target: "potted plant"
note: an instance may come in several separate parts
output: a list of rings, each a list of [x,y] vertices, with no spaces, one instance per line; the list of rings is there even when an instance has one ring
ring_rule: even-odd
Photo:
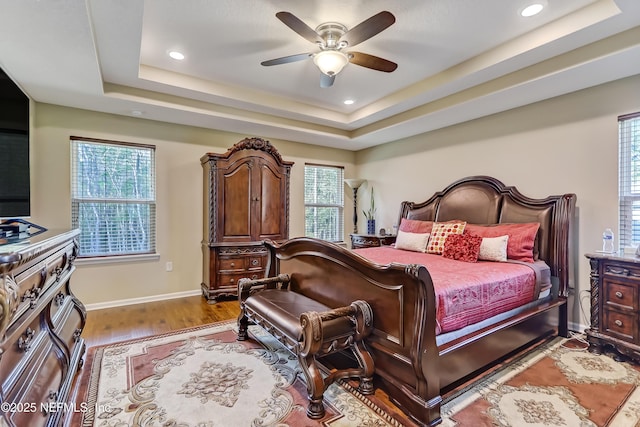
[[[375,205],[374,192],[373,187],[371,187],[370,206],[368,210],[363,212],[367,220],[367,234],[371,235],[375,234],[375,214],[376,210]]]

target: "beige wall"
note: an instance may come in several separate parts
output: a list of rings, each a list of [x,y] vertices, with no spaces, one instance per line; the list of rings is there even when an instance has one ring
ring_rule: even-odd
[[[157,249],[160,255],[160,260],[92,265],[79,265],[72,281],[73,290],[85,305],[182,292],[196,291],[200,289],[202,265],[200,246],[202,225],[202,171],[199,158],[207,152],[224,152],[235,143],[248,136],[99,113],[45,104],[36,104],[32,157],[33,194],[32,221],[50,229],[69,228],[71,224],[70,177],[70,136],[89,137],[156,145],[157,179]],[[294,162],[291,180],[290,237],[304,235],[303,179],[305,162],[345,166],[345,177],[353,177],[355,154],[352,152],[278,140],[270,140],[285,160]],[[173,272],[164,271],[167,260],[173,262]],[[347,221],[345,228],[348,236],[351,222]]]
[[[360,178],[365,178],[374,187],[379,199],[385,202],[378,210],[378,220],[381,226],[389,226],[397,222],[399,203],[404,200],[422,201],[455,180],[469,175],[488,175],[496,177],[506,184],[515,186],[524,194],[531,197],[543,197],[551,194],[576,193],[578,209],[574,284],[582,301],[583,316],[577,301],[573,300],[571,322],[586,325],[589,311],[589,265],[583,254],[602,248],[602,231],[610,226],[617,235],[618,213],[617,202],[618,140],[617,115],[640,111],[640,75],[452,127],[432,132],[359,152],[356,159]],[[361,199],[362,206],[367,206],[368,188]]]
[[[304,234],[303,189],[303,165],[305,161],[345,165],[345,176],[369,179],[358,193],[359,229],[365,231],[362,209],[368,206],[370,186],[375,188],[377,206],[377,227],[391,228],[397,221],[399,203],[404,200],[422,201],[451,182],[465,176],[483,174],[494,176],[531,197],[572,192],[577,194],[578,217],[576,221],[574,285],[582,303],[582,312],[577,299],[572,300],[571,323],[588,325],[589,271],[584,254],[601,248],[601,231],[609,226],[617,232],[617,115],[640,111],[640,75],[470,122],[387,144],[356,153],[289,142],[272,140],[285,159],[296,162],[292,171],[290,235],[296,236]],[[200,156],[208,151],[223,151],[245,136],[54,106],[37,104],[34,145],[33,221],[51,228],[70,226],[69,161],[69,136],[73,135],[153,144],[157,146],[158,194],[158,247],[161,257],[159,261],[79,267],[73,281],[74,290],[86,304],[196,290],[200,282],[201,260],[200,250],[202,211]],[[345,235],[351,231],[351,192],[346,188]],[[174,272],[165,272],[165,261],[173,261]]]

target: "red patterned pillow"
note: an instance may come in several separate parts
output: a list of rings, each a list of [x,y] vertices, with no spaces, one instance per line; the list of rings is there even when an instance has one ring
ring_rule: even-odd
[[[430,233],[433,225],[433,221],[411,220],[413,219],[402,218],[399,226],[399,230],[401,231],[413,233]]]
[[[534,248],[536,235],[541,224],[537,223],[509,223],[484,226],[472,224],[468,224],[466,228],[466,232],[485,237],[497,237],[505,235],[509,235],[507,246],[507,259],[529,262],[534,262]]]
[[[450,234],[445,241],[442,257],[468,262],[477,262],[480,251],[480,248],[483,238],[472,234]]]
[[[462,221],[451,221],[447,222],[435,222],[433,225],[428,245],[427,246],[427,253],[438,254],[442,254],[446,238],[451,234],[462,234],[465,228],[466,222]]]

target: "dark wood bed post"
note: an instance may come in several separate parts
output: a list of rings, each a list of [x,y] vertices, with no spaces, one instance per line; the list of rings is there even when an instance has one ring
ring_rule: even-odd
[[[569,295],[571,282],[574,278],[575,250],[573,246],[574,221],[576,198],[575,194],[568,194],[562,196],[558,202],[557,207],[558,211],[554,217],[557,223],[553,227],[559,235],[555,240],[556,245],[553,251],[556,257],[554,263],[557,267],[555,274],[557,274],[559,281],[559,297],[567,299]],[[565,338],[569,336],[568,323],[568,303],[560,307],[559,335]]]

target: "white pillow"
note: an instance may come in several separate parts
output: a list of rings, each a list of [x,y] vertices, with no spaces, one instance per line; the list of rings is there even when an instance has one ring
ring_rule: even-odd
[[[486,237],[482,239],[478,258],[479,260],[494,261],[507,261],[507,253],[508,235],[503,236],[488,238]]]
[[[400,249],[418,252],[426,252],[426,247],[429,240],[430,233],[414,233],[398,230],[396,238],[395,247],[398,249]]]

